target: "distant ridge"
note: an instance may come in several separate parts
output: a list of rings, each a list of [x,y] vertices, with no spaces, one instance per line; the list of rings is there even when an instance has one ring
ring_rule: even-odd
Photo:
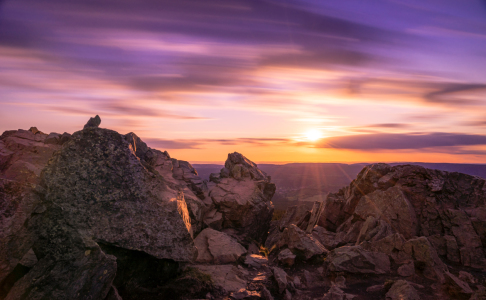
[[[258,164],[259,168],[268,174],[276,185],[277,190],[272,200],[276,209],[282,210],[303,201],[304,201],[310,210],[313,201],[318,201],[323,200],[328,193],[334,193],[346,186],[357,176],[360,171],[371,163],[357,163],[353,164],[333,163],[289,163],[287,164]],[[469,164],[405,162],[401,163],[388,163],[392,166],[403,165],[416,165],[431,169],[452,172],[457,172],[480,177],[486,179],[486,164]],[[225,166],[216,164],[192,164],[202,179],[208,180],[211,173],[218,173]]]

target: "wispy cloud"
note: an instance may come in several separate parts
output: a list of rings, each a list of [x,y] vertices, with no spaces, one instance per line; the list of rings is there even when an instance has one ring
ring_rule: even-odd
[[[320,143],[316,144],[315,147],[340,149],[369,150],[374,150],[378,149],[383,150],[410,149],[421,149],[435,147],[468,146],[475,145],[486,145],[486,135],[477,135],[450,133],[435,132],[431,133],[414,133],[398,134],[380,133],[357,135],[343,136],[327,138]]]
[[[147,0],[134,2],[126,0],[82,1],[47,0],[8,0],[0,2],[0,87],[2,114],[0,128],[7,129],[18,121],[26,122],[34,119],[39,126],[65,116],[68,123],[73,115],[79,119],[97,114],[126,131],[133,124],[158,147],[181,150],[207,150],[210,145],[235,146],[279,152],[289,146],[289,155],[300,155],[330,149],[326,146],[360,151],[404,149],[421,151],[428,148],[467,147],[482,139],[486,86],[484,40],[482,29],[486,28],[485,16],[473,4],[444,0],[439,8],[425,1],[419,4],[402,1],[336,1],[204,0]],[[329,136],[349,133],[353,136],[330,137],[317,144],[284,138],[298,136],[317,127]],[[426,132],[422,134],[403,132],[414,130]],[[164,140],[155,139],[162,131]]]

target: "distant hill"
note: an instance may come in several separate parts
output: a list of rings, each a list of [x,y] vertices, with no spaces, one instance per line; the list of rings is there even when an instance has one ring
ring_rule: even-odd
[[[276,209],[284,209],[289,206],[297,204],[297,202],[306,201],[300,204],[310,205],[314,201],[323,200],[328,193],[332,192],[336,192],[341,188],[349,184],[368,163],[347,164],[335,163],[291,163],[282,165],[270,164],[258,164],[259,168],[271,176],[272,180],[277,186],[277,191],[273,199]],[[441,163],[389,163],[393,166],[407,164],[419,165],[427,168],[453,172],[458,172],[481,177],[486,179],[486,164],[463,164]],[[192,164],[201,178],[208,180],[211,173],[217,173],[225,166],[216,164]]]

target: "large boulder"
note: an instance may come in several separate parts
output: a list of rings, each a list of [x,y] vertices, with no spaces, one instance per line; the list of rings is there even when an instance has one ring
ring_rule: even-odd
[[[225,233],[214,230],[210,228],[206,228],[197,236],[194,242],[198,250],[198,255],[196,261],[199,263],[205,263],[224,264],[236,262],[238,258],[246,253],[246,249],[233,238]]]
[[[338,246],[338,242],[336,238],[336,233],[329,231],[324,228],[320,226],[315,226],[312,232],[313,237],[319,241],[326,249],[331,250],[337,247]]]
[[[110,130],[90,126],[75,133],[50,160],[48,166],[42,171],[40,187],[37,192],[41,199],[31,216],[25,223],[29,232],[33,233],[35,237],[33,248],[39,261],[30,272],[16,283],[8,295],[9,299],[24,298],[76,299],[83,295],[89,295],[94,299],[103,299],[108,293],[113,281],[117,268],[115,256],[105,254],[104,249],[128,249],[133,252],[143,253],[160,260],[179,261],[189,262],[194,259],[197,251],[193,243],[190,219],[183,193],[172,189],[159,174],[145,167],[141,162],[124,136]],[[42,280],[37,279],[42,275]]]
[[[295,225],[291,224],[290,226],[283,231],[281,238],[275,245],[277,249],[287,248],[295,254],[300,255],[306,260],[311,258],[314,256],[328,253],[328,250],[316,239],[310,234],[305,233],[305,232]]]
[[[219,176],[212,176],[212,187],[209,192],[212,201],[213,211],[209,219],[204,222],[209,225],[215,224],[224,231],[231,232],[243,244],[248,244],[253,240],[263,242],[267,234],[274,209],[271,200],[275,192],[276,187],[264,173],[253,163],[241,154],[235,152],[228,155],[228,158]],[[214,221],[215,215],[222,219],[219,223]]]
[[[191,225],[188,221],[188,212],[183,193],[172,189],[158,175],[145,168],[131,150],[128,142],[117,132],[99,128],[89,127],[72,135],[72,140],[55,155],[43,172],[42,183],[46,191],[46,205],[51,204],[61,208],[69,223],[80,231],[88,233],[95,241],[124,248],[142,251],[160,259],[165,258],[180,261],[192,261],[196,252],[192,239]]]

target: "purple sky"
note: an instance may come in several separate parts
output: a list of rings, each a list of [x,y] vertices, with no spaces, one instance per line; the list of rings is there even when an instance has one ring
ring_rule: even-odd
[[[195,162],[224,160],[228,152],[239,151],[256,161],[430,161],[486,163],[486,1],[452,0],[374,0],[320,1],[300,0],[256,1],[206,0],[202,1],[118,0],[0,0],[0,131],[36,126],[44,132],[73,132],[82,128],[89,117],[99,113],[103,126],[125,133],[133,131],[154,147],[169,151],[172,156]]]

